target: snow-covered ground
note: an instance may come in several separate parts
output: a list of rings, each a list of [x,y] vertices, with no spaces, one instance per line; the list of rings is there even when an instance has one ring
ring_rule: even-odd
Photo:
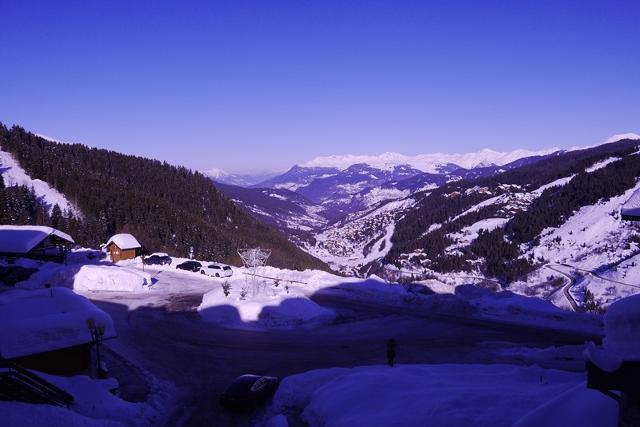
[[[365,301],[426,313],[433,312],[470,316],[491,321],[552,328],[598,335],[601,330],[601,322],[598,316],[566,312],[538,298],[531,298],[510,293],[483,290],[473,286],[459,286],[470,281],[464,276],[429,281],[411,286],[388,283],[374,276],[366,280],[353,277],[343,277],[317,270],[296,271],[266,267],[253,271],[233,266],[233,276],[228,278],[216,278],[175,268],[184,258],[174,258],[171,265],[159,266],[143,266],[140,259],[123,261],[115,265],[96,258],[88,259],[82,250],[71,255],[69,264],[45,263],[21,259],[16,264],[40,269],[29,278],[15,286],[24,289],[43,289],[46,285],[67,287],[94,300],[110,300],[116,297],[119,304],[125,304],[132,310],[142,306],[161,307],[169,305],[175,296],[190,295],[200,299],[196,306],[203,319],[222,326],[236,328],[309,328],[333,321],[336,315],[331,309],[318,305],[312,298],[316,294],[337,295],[343,298]],[[440,295],[430,295],[431,291],[454,294],[448,300]]]
[[[251,272],[241,269],[236,269],[235,277],[218,281],[215,287],[204,295],[198,310],[204,320],[229,327],[248,328],[263,327],[288,328],[297,326],[311,327],[332,321],[336,316],[335,311],[320,306],[308,298],[318,287],[318,282],[322,280],[322,274],[318,272],[306,276],[293,274],[293,276],[307,281],[291,279],[292,273],[272,268],[263,268],[256,272],[265,278],[244,275]],[[224,286],[228,285],[226,296]]]
[[[62,211],[70,211],[77,216],[81,215],[80,210],[61,193],[52,187],[46,182],[39,179],[33,179],[20,166],[10,153],[0,150],[0,172],[6,186],[22,185],[34,189],[36,196],[42,200],[47,206],[50,213],[56,203],[60,207]]]
[[[402,365],[391,368],[387,366],[370,366],[316,370],[284,378],[274,399],[272,414],[275,422],[286,416],[297,418],[311,426],[366,425],[392,426],[426,425],[443,426],[510,426],[522,419],[522,425],[579,425],[597,425],[592,423],[574,424],[575,405],[566,408],[556,400],[572,402],[578,393],[578,401],[591,403],[588,413],[599,413],[598,419],[606,422],[597,426],[615,426],[617,405],[612,400],[594,390],[585,390],[584,374],[539,368],[539,366],[492,365]]]
[[[429,285],[435,289],[437,281],[408,286],[386,282],[375,277],[368,280],[346,278],[320,271],[294,271],[266,267],[253,271],[234,267],[232,278],[214,278],[174,268],[184,259],[175,258],[170,266],[143,266],[138,258],[113,265],[93,256],[91,251],[72,252],[68,265],[19,260],[19,264],[41,268],[30,280],[30,287],[39,288],[56,276],[61,279],[53,285],[67,286],[74,282],[74,274],[83,277],[89,270],[93,281],[99,283],[127,283],[130,276],[144,277],[152,286],[136,287],[123,286],[109,288],[101,284],[101,292],[75,286],[74,291],[97,301],[116,302],[132,311],[143,306],[169,308],[176,297],[194,296],[194,305],[203,320],[228,328],[304,328],[317,327],[336,318],[335,312],[313,301],[312,297],[339,297],[343,300],[378,306],[388,312],[409,313],[419,316],[439,316],[505,324],[512,324],[597,335],[601,333],[600,317],[561,310],[540,299],[464,286],[440,290],[454,295],[433,295],[426,291]],[[603,400],[577,387],[584,383],[584,375],[538,368],[504,365],[408,365],[399,367],[371,366],[350,369],[340,368],[310,372],[286,378],[275,398],[274,411],[269,414],[274,423],[285,421],[283,414],[299,418],[310,425],[422,425],[426,419],[436,425],[511,425],[521,419],[529,423],[544,418],[554,403],[548,401],[567,392],[565,399],[588,399],[596,407],[609,411]],[[71,410],[37,407],[33,409],[34,421],[52,417],[66,425],[118,425],[134,418],[146,426],[162,416],[162,396],[152,395],[152,400],[141,404],[129,404],[95,390],[86,392]],[[7,419],[7,426],[26,414],[33,405],[19,404],[0,404],[0,422]],[[84,379],[76,377],[64,386],[78,392],[83,387],[110,387],[114,385],[102,382],[89,383]],[[532,361],[547,357],[557,357],[556,350],[522,349]],[[225,281],[230,285],[228,297],[223,293]],[[47,289],[35,291],[20,290],[3,292],[43,292]],[[384,414],[378,410],[384,402]],[[256,273],[260,278],[244,273]]]
[[[70,263],[66,264],[50,263],[44,263],[27,259],[19,259],[17,264],[25,267],[38,269],[39,270],[28,279],[16,284],[17,288],[28,289],[38,289],[47,286],[62,286],[71,288],[77,291],[92,292],[106,292],[110,291],[123,292],[140,292],[147,291],[152,284],[151,276],[139,270],[110,265],[110,263],[99,264]]]
[[[168,396],[161,394],[154,395],[150,402],[140,403],[127,402],[114,395],[111,391],[118,388],[118,382],[112,378],[104,380],[93,379],[87,376],[61,377],[35,372],[40,376],[73,396],[75,401],[69,408],[40,404],[32,404],[20,402],[10,402],[0,401],[0,426],[39,427],[43,426],[54,427],[96,426],[105,427],[140,425],[157,425],[168,409],[164,406]]]

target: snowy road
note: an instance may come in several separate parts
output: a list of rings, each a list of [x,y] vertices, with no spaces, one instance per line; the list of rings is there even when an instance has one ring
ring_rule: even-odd
[[[311,330],[234,330],[221,328],[202,321],[193,308],[200,302],[203,284],[211,283],[200,277],[173,272],[165,272],[157,276],[160,285],[167,278],[183,281],[182,290],[156,297],[151,293],[147,295],[100,294],[93,300],[113,317],[119,337],[107,345],[144,368],[159,379],[175,384],[177,404],[171,410],[167,425],[252,425],[261,418],[261,414],[233,415],[223,411],[217,403],[218,394],[237,376],[249,372],[283,377],[312,369],[339,366],[352,366],[385,363],[386,340],[393,337],[398,341],[397,363],[524,363],[513,349],[525,347],[548,347],[558,343],[581,343],[585,337],[533,329],[460,318],[432,315],[374,303],[358,302],[335,295],[318,297],[317,302],[336,310],[340,316],[334,323]],[[582,362],[578,353],[575,360],[549,360],[547,366],[581,370]],[[141,298],[134,306],[124,298]]]
[[[562,275],[568,279],[568,283],[564,286],[562,288],[563,293],[572,308],[575,312],[581,311],[579,306],[571,294],[571,289],[576,283],[576,279],[572,275],[550,265],[545,266],[545,267],[558,273]],[[565,264],[559,265],[556,267],[565,266]]]

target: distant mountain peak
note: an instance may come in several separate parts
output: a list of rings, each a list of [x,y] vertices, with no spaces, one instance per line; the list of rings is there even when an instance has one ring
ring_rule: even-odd
[[[622,134],[617,134],[610,137],[604,142],[607,143],[611,143],[627,139],[634,140],[638,140],[640,139],[640,135],[639,135],[635,133],[624,133]]]
[[[334,155],[317,157],[310,161],[302,164],[303,167],[331,167],[344,170],[356,164],[365,164],[383,170],[392,170],[396,167],[406,165],[424,172],[437,173],[442,166],[453,164],[466,169],[495,165],[500,166],[525,157],[549,154],[559,150],[555,148],[537,151],[517,150],[509,152],[501,152],[486,148],[475,152],[460,154],[443,153],[423,154],[409,156],[393,152],[386,152],[379,155]]]
[[[245,186],[251,186],[268,179],[278,174],[273,172],[258,172],[251,174],[230,173],[222,169],[216,167],[206,170],[200,171],[204,176],[208,177],[214,181],[232,185]]]
[[[211,168],[211,169],[200,172],[204,175],[209,177],[213,179],[216,179],[230,175],[229,174],[229,173],[221,169],[217,168]]]

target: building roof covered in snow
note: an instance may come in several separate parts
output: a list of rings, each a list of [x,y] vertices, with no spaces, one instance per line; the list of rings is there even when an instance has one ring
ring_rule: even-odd
[[[109,246],[112,242],[121,249],[134,249],[142,247],[133,235],[126,233],[120,233],[122,234],[117,234],[113,236],[107,241],[106,246]]]
[[[640,190],[635,191],[629,199],[622,205],[621,210],[622,219],[627,220],[640,220]]]
[[[25,254],[29,252],[43,241],[50,236],[54,236],[68,243],[74,244],[75,243],[72,237],[54,228],[46,226],[34,226],[26,225],[22,226],[16,225],[0,225],[0,253],[6,253]]]
[[[92,319],[97,323],[105,326],[104,338],[114,338],[116,334],[111,317],[84,297],[76,294],[68,288],[55,287],[50,289],[28,290],[12,290],[0,293],[0,317],[2,324],[0,331],[0,356],[4,358],[13,358],[42,353],[89,343],[92,341],[87,324],[87,319]]]

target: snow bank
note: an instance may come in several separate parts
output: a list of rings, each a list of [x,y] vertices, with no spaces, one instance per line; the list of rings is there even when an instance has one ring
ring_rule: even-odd
[[[565,392],[581,381],[583,375],[539,368],[505,365],[407,365],[391,368],[384,366],[369,366],[346,369],[339,368],[313,371],[285,378],[274,398],[274,410],[280,413],[301,413],[302,420],[311,426],[332,425],[403,425],[510,426],[524,415],[546,402],[552,396]]]
[[[612,304],[607,311],[605,317],[605,330],[606,336],[603,342],[603,348],[598,350],[592,342],[585,350],[585,357],[604,370],[610,372],[616,371],[624,361],[640,361],[640,295],[635,295],[618,301]]]
[[[330,368],[313,370],[300,374],[290,376],[285,378],[281,383],[273,402],[275,411],[279,413],[284,413],[297,408],[305,408],[310,402],[314,393],[317,389],[338,377],[348,374],[352,370],[348,368]]]
[[[332,310],[320,306],[311,300],[304,298],[289,298],[281,301],[279,305],[275,306],[264,306],[258,318],[263,322],[271,326],[286,326],[293,325],[309,327],[331,322],[336,317],[336,313]]]
[[[116,267],[84,265],[79,270],[72,278],[72,288],[83,291],[104,291],[127,292],[136,292],[147,291],[151,285],[151,276],[147,273]]]
[[[148,425],[157,424],[159,413],[149,405],[142,403],[132,403],[123,401],[109,391],[118,387],[116,379],[96,380],[86,376],[62,377],[38,373],[37,374],[74,396],[74,402],[69,409],[55,406],[32,404],[17,402],[0,402],[0,425],[9,426],[39,427],[44,425],[55,427],[94,426],[103,426],[107,427],[131,425]]]
[[[18,283],[17,287],[25,289],[37,289],[42,288],[46,285],[68,287],[80,291],[142,292],[148,290],[152,283],[151,276],[147,273],[137,270],[107,265],[84,265],[80,264],[64,265],[53,263],[38,263],[24,259],[20,264],[26,267],[39,268],[38,272],[34,273],[29,279]]]
[[[311,327],[330,322],[336,317],[336,313],[332,310],[322,307],[310,300],[300,296],[290,298],[282,295],[274,297],[249,297],[245,300],[225,297],[220,290],[216,289],[205,294],[198,310],[204,320],[213,323],[230,327],[243,328],[267,327],[272,328]]]
[[[539,298],[522,296],[508,291],[492,292],[470,285],[456,286],[456,295],[462,297],[479,310],[479,318],[490,319],[500,322],[550,328],[599,336],[602,334],[602,325],[600,316],[585,313],[577,313],[561,309],[549,302]]]
[[[640,295],[635,295],[618,301],[610,306],[605,316],[605,327],[606,337],[604,341],[604,347],[609,351],[625,360],[632,361],[640,361]]]
[[[215,288],[204,294],[202,302],[198,308],[200,314],[205,321],[235,328],[246,328],[265,327],[272,328],[311,327],[330,322],[336,317],[336,313],[332,310],[322,307],[307,298],[313,291],[315,286],[304,283],[291,282],[283,278],[276,287],[272,280],[256,279],[256,280],[235,276],[226,282],[230,284],[229,295],[225,297],[220,281],[215,281]],[[280,270],[277,277],[282,277],[284,272]]]

